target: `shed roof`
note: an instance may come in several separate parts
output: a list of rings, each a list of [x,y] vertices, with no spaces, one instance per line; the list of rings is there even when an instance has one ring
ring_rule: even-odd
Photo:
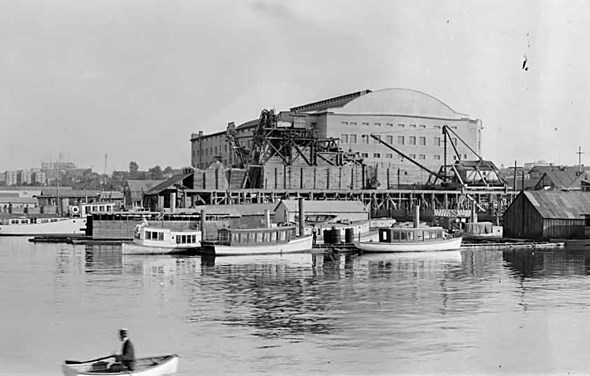
[[[584,219],[584,214],[590,214],[590,192],[583,192],[577,191],[573,192],[553,191],[526,191],[522,193],[535,208],[540,215],[545,219]]]
[[[562,189],[569,188],[571,184],[576,180],[576,176],[567,170],[552,170],[544,173],[539,180],[537,184],[542,183],[544,179],[548,179],[552,184],[552,186],[558,189]]]
[[[152,188],[165,181],[166,180],[128,180],[127,179],[126,184],[131,192],[146,192]]]
[[[166,180],[155,186],[154,186],[147,191],[146,194],[158,194],[167,189],[171,188],[176,184],[183,181],[184,179],[193,174],[193,172],[189,172],[191,173],[188,173],[176,175]]]
[[[308,200],[303,200],[303,209],[308,213],[339,213],[362,212],[366,212],[368,211],[365,205],[360,201],[350,201],[328,200],[314,201]],[[275,208],[282,204],[286,206],[289,211],[298,211],[298,200],[282,200]]]

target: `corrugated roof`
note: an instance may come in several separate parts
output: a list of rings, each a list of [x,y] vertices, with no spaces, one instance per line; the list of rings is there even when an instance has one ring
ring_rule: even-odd
[[[552,186],[558,189],[562,189],[569,188],[571,184],[576,180],[576,176],[567,170],[551,170],[553,171],[548,171],[544,173],[537,184],[542,183],[546,186],[550,181]]]
[[[584,219],[584,214],[590,214],[590,192],[539,191],[525,191],[524,195],[544,219]]]
[[[320,200],[316,201],[304,200],[303,205],[303,209],[308,213],[338,213],[361,212],[367,212],[367,209],[363,203],[359,201]],[[274,207],[279,205],[284,204],[289,211],[297,211],[299,207],[298,204],[298,200],[283,200]]]

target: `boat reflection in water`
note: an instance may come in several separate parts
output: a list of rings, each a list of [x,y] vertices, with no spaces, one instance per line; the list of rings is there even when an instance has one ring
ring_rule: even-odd
[[[121,247],[117,245],[84,245],[85,255],[85,273],[107,273],[122,274],[122,262]]]
[[[435,272],[446,269],[450,266],[461,266],[464,257],[461,251],[457,250],[455,251],[417,252],[392,253],[382,254],[367,254],[359,256],[357,260],[360,267],[367,267],[370,273],[375,271],[392,270],[413,272],[421,271],[427,273]]]

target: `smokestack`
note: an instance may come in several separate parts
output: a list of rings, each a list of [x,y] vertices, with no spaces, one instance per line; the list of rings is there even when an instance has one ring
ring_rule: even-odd
[[[414,210],[414,228],[418,228],[419,227],[420,219],[420,205],[415,205]]]
[[[204,240],[205,240],[205,227],[206,217],[205,210],[201,210],[200,227],[201,225],[201,239]]]
[[[270,228],[271,226],[270,215],[270,211],[267,209],[265,209],[265,223],[267,228]]]
[[[303,205],[303,198],[299,198],[298,200],[299,214],[299,236],[303,236],[305,232],[305,217]]]

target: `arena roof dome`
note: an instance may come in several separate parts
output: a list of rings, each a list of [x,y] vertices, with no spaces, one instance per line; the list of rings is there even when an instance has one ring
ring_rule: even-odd
[[[457,120],[469,118],[468,115],[456,112],[443,102],[432,96],[416,90],[399,88],[390,88],[371,92],[354,99],[343,106],[339,108],[333,108],[329,110],[338,114],[365,114],[388,115],[400,115],[432,118],[453,119]]]

